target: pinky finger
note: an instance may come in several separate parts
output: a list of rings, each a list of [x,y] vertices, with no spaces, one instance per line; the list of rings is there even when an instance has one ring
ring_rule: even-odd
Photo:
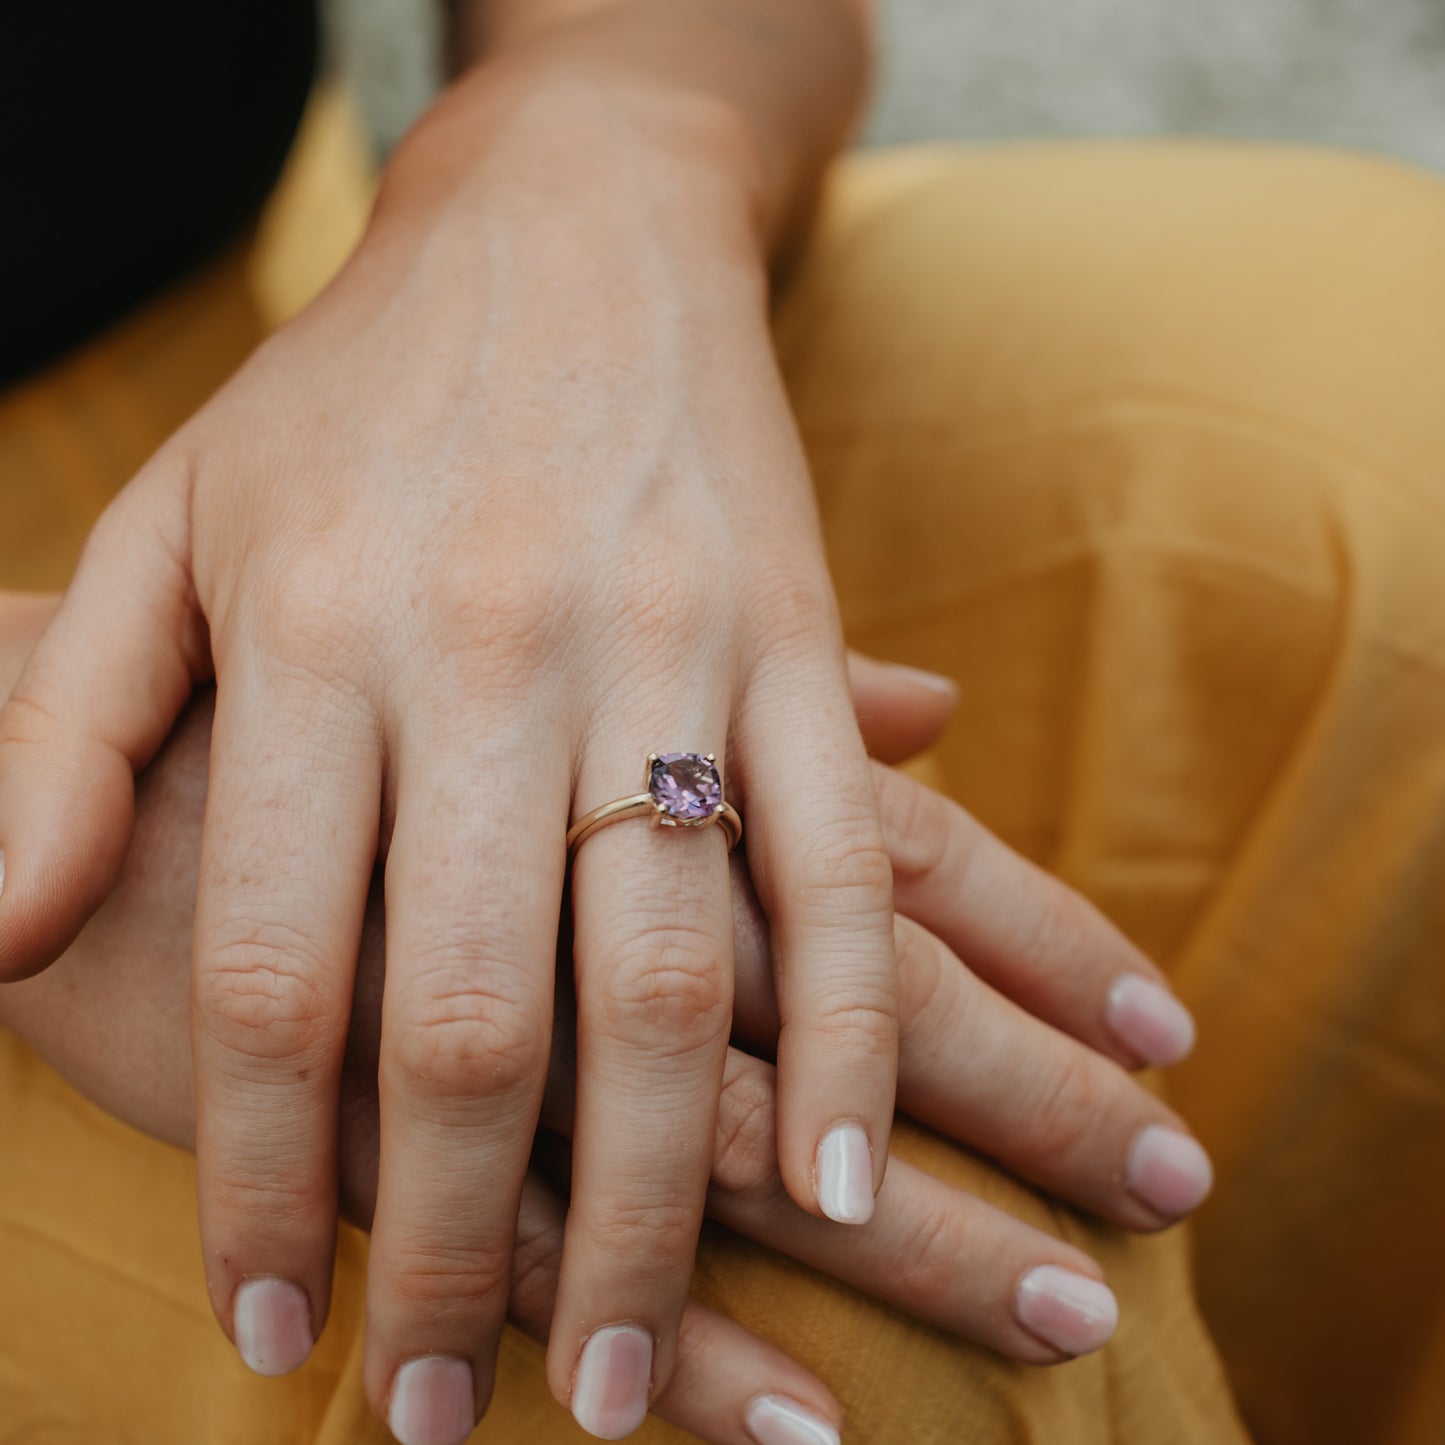
[[[892,866],[897,910],[947,944],[975,974],[1029,1012],[1127,1067],[1173,1065],[1188,1056],[1196,1033],[1191,1015],[1171,990],[1163,973],[1093,904],[1005,844],[956,803],[895,770],[875,765],[874,781],[883,833]]]
[[[710,1445],[838,1445],[841,1409],[824,1385],[802,1367],[725,1316],[689,1300],[682,1316],[675,1369],[665,1390],[652,1401],[652,1412]],[[510,1308],[513,1324],[543,1343],[549,1334],[561,1257],[566,1205],[534,1172],[527,1177],[521,1203]],[[618,1349],[615,1358],[600,1363],[625,1370],[628,1352]],[[573,1389],[589,1386],[581,1369]],[[603,1388],[609,1381],[601,1371],[593,1388]]]

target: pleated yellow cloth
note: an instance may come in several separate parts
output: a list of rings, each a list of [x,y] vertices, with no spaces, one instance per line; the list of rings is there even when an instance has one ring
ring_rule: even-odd
[[[846,623],[857,646],[958,677],[964,704],[935,761],[944,785],[1003,835],[1097,900],[1167,967],[1201,1022],[1200,1050],[1170,1086],[1219,1163],[1219,1188],[1193,1231],[1135,1238],[1050,1204],[973,1156],[904,1125],[894,1140],[901,1154],[1096,1253],[1122,1300],[1120,1333],[1101,1354],[1046,1372],[1008,1364],[721,1233],[704,1240],[696,1290],[817,1370],[840,1396],[854,1445],[1433,1445],[1445,1440],[1445,279],[1445,185],[1384,163],[1298,150],[1148,145],[930,150],[853,158],[839,168],[814,245],[779,303],[778,342],[815,471]],[[110,1121],[10,1038],[0,1034],[0,1442],[33,1445],[377,1445],[358,1384],[365,1238],[343,1231],[331,1321],[309,1367],[284,1381],[250,1377],[212,1323],[202,1282],[189,1158]],[[58,585],[96,508],[253,344],[278,306],[257,303],[255,258],[236,255],[62,366],[0,399],[0,586]],[[495,1404],[476,1441],[557,1445],[585,1439],[545,1391],[540,1347],[508,1334]],[[653,1421],[636,1438],[652,1445],[684,1438]]]

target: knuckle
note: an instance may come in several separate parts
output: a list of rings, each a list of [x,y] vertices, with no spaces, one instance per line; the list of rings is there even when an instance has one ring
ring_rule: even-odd
[[[629,1204],[613,1202],[587,1232],[591,1245],[604,1258],[649,1281],[661,1281],[686,1276],[690,1270],[700,1225],[697,1211],[680,1203],[664,1202]]]
[[[675,922],[646,932],[610,958],[597,1001],[599,1020],[612,1036],[633,1040],[662,1041],[677,1049],[689,1048],[725,1029],[731,1009],[730,990],[719,941],[701,929]]]
[[[126,557],[133,554],[137,539],[152,529],[158,515],[157,507],[165,498],[179,495],[188,487],[193,475],[193,467],[178,433],[137,472],[128,485],[117,493],[98,516],[86,540],[82,553],[81,567],[94,565],[110,558]]]
[[[850,915],[886,914],[891,906],[893,878],[892,866],[877,819],[860,817],[819,828],[810,839],[805,839],[797,857],[797,901],[808,910],[821,912],[833,920]]]
[[[514,1309],[523,1316],[540,1314],[549,1309],[555,1296],[560,1272],[560,1254],[559,1241],[550,1229],[543,1227],[529,1228],[523,1223],[519,1229],[512,1259],[511,1276],[511,1301]]]
[[[832,646],[840,632],[836,600],[826,573],[820,568],[777,567],[770,570],[767,582],[754,591],[754,611],[765,625],[762,635],[767,636],[770,650],[776,649],[788,655],[801,648],[816,649],[823,638]]]
[[[678,1362],[698,1361],[703,1362],[715,1357],[715,1336],[707,1311],[696,1309],[689,1301],[689,1307],[685,1308],[678,1324],[676,1351]]]
[[[339,1048],[346,1024],[346,1011],[311,943],[282,924],[248,924],[208,943],[197,978],[196,1000],[199,1023],[213,1041],[234,1054],[268,1061],[303,1058]]]
[[[971,1257],[958,1219],[941,1206],[926,1206],[912,1222],[892,1264],[899,1297],[926,1317],[935,1318],[954,1311],[958,1295],[958,1261]]]
[[[952,807],[943,797],[894,769],[875,764],[874,775],[881,828],[894,875],[911,881],[925,879],[939,873],[950,860],[950,855],[962,840],[961,832],[953,826]]]
[[[443,657],[473,659],[490,667],[519,664],[543,654],[565,620],[567,592],[555,576],[534,564],[523,547],[489,546],[484,553],[456,551],[442,558],[429,576],[426,587],[424,613],[435,650]]]
[[[653,564],[644,559],[631,566],[612,589],[603,611],[611,618],[614,632],[648,648],[670,638],[699,635],[717,619],[716,597],[693,572],[679,572],[675,567]]]
[[[776,1138],[776,1098],[773,1084],[760,1065],[730,1068],[720,1095],[712,1181],[720,1188],[739,1197],[773,1194],[780,1186]]]
[[[938,1016],[945,975],[941,945],[921,927],[907,919],[897,918],[895,922],[895,946],[898,967],[899,1013],[902,1029],[916,1031],[931,1024]]]
[[[303,555],[287,557],[285,564],[274,566],[267,577],[264,598],[250,602],[250,627],[269,656],[327,674],[333,665],[338,649],[349,640],[357,624],[353,565],[334,555],[330,549],[314,548]]]
[[[1089,945],[1097,936],[1097,915],[1091,905],[1055,878],[1030,864],[1029,878],[1037,885],[1029,893],[1027,918],[1018,953],[1023,961],[1046,973],[1065,972],[1075,960],[1088,961]]]
[[[1020,1152],[1040,1166],[1059,1166],[1080,1155],[1093,1153],[1099,1123],[1106,1113],[1107,1101],[1099,1072],[1090,1066],[1090,1057],[1077,1047],[1062,1048],[1047,1066],[1034,1069],[1034,1100],[1027,1114],[1031,1123],[1026,1135],[1019,1140]]]
[[[511,1282],[512,1262],[510,1252],[504,1248],[490,1248],[472,1244],[450,1248],[433,1244],[426,1247],[414,1245],[397,1250],[390,1286],[396,1298],[406,1311],[433,1320],[437,1311],[453,1305],[474,1313],[484,1303],[504,1296]]]
[[[898,1024],[896,1011],[887,1004],[855,1001],[826,1004],[810,1022],[811,1030],[832,1057],[872,1062],[896,1062],[898,1050]]]
[[[64,735],[62,722],[31,686],[32,677],[27,676],[10,695],[0,713],[0,748],[41,746]]]
[[[486,985],[469,969],[448,978],[449,969],[429,977],[416,1001],[404,1003],[400,1011],[394,1058],[400,1073],[418,1090],[436,1099],[469,1099],[504,1096],[536,1088],[545,1073],[550,1037],[544,1010],[536,1000]]]
[[[201,1183],[209,1208],[220,1216],[235,1219],[264,1220],[267,1231],[274,1237],[294,1236],[307,1233],[330,1216],[330,1197],[325,1189],[318,1187],[304,1168],[283,1168],[274,1158],[264,1171],[244,1172],[233,1165],[208,1170]]]
[[[122,554],[132,541],[132,523],[130,514],[133,505],[128,489],[122,489],[99,514],[84,541],[77,564],[77,575],[83,575],[98,567],[103,567],[108,560]]]

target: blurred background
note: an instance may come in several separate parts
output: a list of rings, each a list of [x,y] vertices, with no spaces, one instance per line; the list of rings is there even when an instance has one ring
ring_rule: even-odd
[[[1330,143],[1379,150],[1445,170],[1445,0],[879,0],[885,34],[884,75],[866,138],[871,144],[930,139],[1174,133],[1249,136]],[[385,150],[401,133],[438,83],[437,0],[327,0],[331,59],[354,89],[374,140]]]

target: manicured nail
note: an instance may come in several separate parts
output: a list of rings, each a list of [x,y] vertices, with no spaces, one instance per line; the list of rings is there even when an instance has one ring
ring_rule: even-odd
[[[885,664],[895,674],[918,685],[956,700],[959,694],[958,684],[947,676],[897,663],[890,662]]]
[[[816,1190],[819,1207],[827,1217],[841,1223],[860,1225],[870,1220],[874,1209],[873,1168],[868,1137],[862,1126],[854,1123],[834,1125],[823,1137],[818,1147],[816,1161]]]
[[[1166,988],[1143,975],[1126,973],[1117,979],[1108,993],[1105,1015],[1107,1025],[1119,1040],[1145,1063],[1157,1066],[1175,1065],[1189,1055],[1195,1043],[1196,1032],[1194,1020],[1187,1008]]]
[[[1126,1186],[1147,1206],[1165,1218],[1176,1218],[1190,1212],[1207,1197],[1213,1185],[1213,1168],[1208,1155],[1198,1142],[1186,1134],[1162,1125],[1151,1125],[1140,1131],[1131,1145],[1126,1168]]]
[[[388,1415],[388,1426],[400,1445],[462,1445],[475,1426],[474,1382],[471,1365],[463,1359],[446,1356],[429,1356],[412,1359],[400,1366],[394,1378]]]
[[[0,850],[0,895],[3,895],[5,879],[5,855],[3,850]]]
[[[1046,1265],[1033,1268],[1018,1284],[1014,1308],[1018,1321],[1036,1337],[1073,1357],[1101,1348],[1112,1336],[1118,1323],[1117,1299],[1105,1284],[1059,1266]]]
[[[297,1285],[283,1279],[263,1277],[245,1280],[236,1290],[233,1307],[233,1328],[236,1346],[245,1364],[257,1374],[270,1377],[285,1375],[301,1366],[310,1355],[314,1344],[307,1296]]]
[[[610,1440],[622,1439],[637,1429],[648,1415],[654,1338],[648,1330],[633,1324],[600,1328],[589,1337],[582,1348],[572,1388],[571,1409],[578,1424],[594,1436]]]
[[[791,1400],[775,1394],[755,1397],[746,1407],[744,1419],[746,1429],[757,1445],[841,1445],[837,1429]]]

